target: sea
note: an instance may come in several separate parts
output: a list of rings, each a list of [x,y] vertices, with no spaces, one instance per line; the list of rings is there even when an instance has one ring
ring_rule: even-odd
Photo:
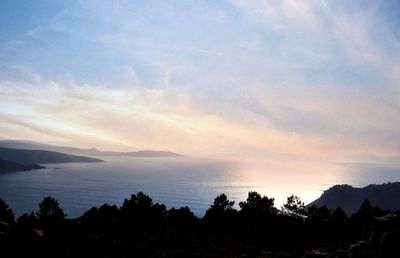
[[[44,197],[51,196],[56,198],[70,219],[81,215],[92,207],[98,207],[105,203],[121,206],[125,199],[140,191],[150,196],[155,202],[166,204],[167,208],[188,206],[198,217],[203,216],[217,195],[225,192],[229,199],[235,201],[235,206],[246,199],[248,192],[254,191],[275,199],[275,206],[279,208],[285,202],[287,197],[293,194],[298,195],[306,204],[316,199],[327,189],[336,184],[348,184],[357,187],[362,187],[371,184],[400,181],[400,168],[397,164],[385,165],[373,163],[359,163],[307,162],[301,161],[288,164],[284,161],[279,161],[239,159],[228,159],[208,157],[178,157],[156,158],[120,157],[105,157],[105,162],[95,163],[78,163],[44,164],[45,169],[21,172],[0,174],[0,198],[4,199],[13,210],[17,217],[23,214],[38,210],[38,204]]]

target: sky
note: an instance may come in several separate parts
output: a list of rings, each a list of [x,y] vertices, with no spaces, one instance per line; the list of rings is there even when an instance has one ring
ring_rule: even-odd
[[[343,162],[370,162],[390,164],[400,159],[400,4],[397,0],[385,1],[298,1],[294,0],[168,1],[33,1],[5,0],[0,2],[0,139],[22,139],[64,145],[119,150],[153,149],[168,150],[186,154],[268,158],[282,162],[297,160]]]

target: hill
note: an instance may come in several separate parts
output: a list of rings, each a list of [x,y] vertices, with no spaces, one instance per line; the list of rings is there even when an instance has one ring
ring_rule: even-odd
[[[102,162],[103,160],[98,159],[89,157],[72,155],[58,152],[41,150],[28,150],[18,149],[4,148],[0,147],[0,157],[2,160],[9,161],[22,164],[33,164],[54,163],[77,162]]]
[[[26,164],[9,161],[1,159],[0,160],[0,173],[4,173],[21,171],[25,171],[44,168],[44,167],[37,164]]]
[[[336,185],[323,192],[322,196],[308,205],[309,206],[314,205],[318,207],[325,205],[329,208],[333,209],[339,206],[348,214],[352,214],[359,208],[361,203],[366,199],[368,199],[372,205],[381,207],[379,208],[395,211],[400,210],[400,182],[390,183],[391,182],[379,185],[372,184],[362,188],[356,188],[349,185]]]
[[[137,157],[179,157],[183,155],[172,152],[166,151],[142,150],[130,152],[103,151],[93,148],[86,149],[63,146],[57,146],[39,143],[31,141],[13,140],[2,140],[0,143],[0,147],[18,149],[39,150],[43,150],[61,152],[70,154],[74,155],[95,156],[99,157],[112,156]]]

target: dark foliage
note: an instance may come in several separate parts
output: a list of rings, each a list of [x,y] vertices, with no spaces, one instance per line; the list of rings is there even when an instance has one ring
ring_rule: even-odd
[[[247,216],[254,218],[270,217],[276,215],[278,210],[274,206],[274,198],[269,198],[266,196],[261,196],[259,193],[255,192],[249,192],[247,199],[245,202],[240,202],[239,205],[241,209],[241,213],[242,213]]]
[[[178,226],[187,226],[194,225],[194,224],[197,220],[197,219],[191,210],[187,207],[182,207],[178,209],[173,208],[169,210],[166,214],[166,221],[169,225]]]
[[[14,221],[14,214],[12,210],[11,209],[4,200],[0,198],[0,222],[13,223]]]
[[[34,228],[37,223],[37,219],[34,213],[34,212],[29,213],[31,214],[25,213],[18,218],[17,220],[17,224],[25,228]]]
[[[339,208],[334,209],[331,214],[330,219],[333,223],[338,224],[342,224],[347,222],[348,218],[346,214],[342,208],[341,207],[337,207]]]
[[[317,224],[321,224],[328,221],[328,219],[330,216],[331,211],[325,206],[319,207],[317,207],[313,205],[314,206],[312,206],[308,208],[308,220],[312,223]]]
[[[250,192],[247,199],[239,204],[240,210],[234,209],[234,203],[224,194],[217,196],[203,218],[198,219],[188,207],[166,209],[165,205],[156,203],[146,194],[139,192],[124,201],[121,207],[107,204],[92,208],[76,219],[67,219],[57,200],[48,196],[40,203],[38,213],[23,214],[14,224],[13,214],[4,201],[0,199],[0,215],[3,221],[13,223],[0,236],[0,247],[5,257],[329,257],[345,257],[352,252],[353,256],[358,252],[368,255],[359,257],[373,257],[396,248],[397,234],[383,234],[396,225],[400,226],[400,215],[390,215],[391,223],[389,227],[385,223],[375,230],[375,238],[384,240],[384,245],[369,245],[362,242],[352,245],[360,240],[369,241],[374,217],[384,215],[385,212],[365,201],[357,212],[349,218],[340,206],[332,211],[325,206],[320,207],[312,206],[305,210],[303,202],[297,196],[291,195],[280,211],[274,207],[274,199],[263,196],[255,192]],[[315,247],[324,251],[315,251]]]
[[[282,212],[286,214],[291,216],[295,216],[304,215],[305,213],[305,205],[298,196],[294,195],[290,195],[292,196],[287,197],[287,201],[286,204],[284,204],[282,208]]]
[[[39,204],[39,210],[36,214],[36,215],[40,222],[47,224],[52,223],[56,223],[60,222],[65,219],[66,215],[63,210],[64,209],[61,209],[57,200],[51,197],[45,197]]]
[[[233,208],[234,204],[234,201],[230,201],[225,194],[221,194],[215,198],[214,202],[211,206],[206,212],[204,218],[204,220],[208,223],[215,225],[213,226],[224,227],[233,227],[232,223],[233,223],[235,218],[237,214],[237,210]]]
[[[138,192],[137,194],[132,194],[130,199],[125,199],[121,208],[120,209],[120,216],[123,221],[127,223],[134,224],[138,226],[143,226],[144,224],[162,221],[165,217],[166,209],[165,205],[156,203],[154,205],[151,198],[142,192]]]

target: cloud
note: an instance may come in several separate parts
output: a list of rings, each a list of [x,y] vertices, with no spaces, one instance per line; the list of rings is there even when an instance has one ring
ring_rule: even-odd
[[[16,136],[60,142],[64,140],[84,147],[99,146],[118,149],[152,148],[165,149],[188,153],[241,156],[254,155],[266,155],[278,158],[331,160],[336,161],[390,160],[398,158],[399,154],[398,129],[400,125],[395,119],[399,114],[399,109],[386,105],[372,92],[356,91],[326,87],[325,91],[309,93],[293,91],[287,93],[259,91],[254,86],[248,95],[248,103],[210,102],[205,103],[188,93],[172,87],[165,89],[148,88],[126,82],[119,87],[50,80],[40,75],[33,75],[30,69],[19,68],[21,75],[28,72],[30,78],[41,78],[29,80],[0,80],[2,91],[0,99],[0,125],[3,137],[9,138],[13,129]]]
[[[379,5],[368,4],[356,8],[350,4],[343,7],[333,2],[321,1],[250,1],[232,0],[231,5],[205,3],[195,5],[159,3],[133,4],[121,2],[117,5],[85,1],[65,10],[54,16],[56,27],[69,28],[67,36],[80,44],[53,44],[69,57],[61,56],[56,50],[39,60],[40,64],[56,60],[59,73],[55,75],[31,65],[4,65],[0,67],[0,108],[2,136],[25,136],[52,141],[67,139],[86,146],[99,144],[114,148],[159,148],[191,153],[211,153],[240,156],[255,155],[297,159],[316,159],[342,161],[393,160],[399,157],[399,73],[399,42],[379,12]],[[81,73],[89,70],[97,80],[79,79],[74,69]],[[65,21],[66,16],[76,17],[79,25]],[[101,80],[102,76],[116,76],[116,80]],[[40,36],[46,38],[46,30],[40,32]]]
[[[301,1],[288,0],[269,2],[255,0],[251,1],[234,0],[230,1],[241,10],[243,14],[254,23],[259,24],[261,29],[276,34],[282,39],[281,44],[300,48],[317,57],[317,53],[336,59],[332,54],[339,54],[357,64],[380,65],[388,61],[387,59],[395,60],[398,55],[391,56],[394,52],[387,52],[386,48],[394,44],[398,50],[398,41],[394,36],[386,20],[382,18],[382,8],[379,4],[367,3],[363,2],[362,6],[347,4],[342,5],[332,1]]]
[[[35,35],[42,31],[44,29],[43,26],[38,26],[34,28],[29,30],[26,34],[26,36],[30,37]]]
[[[67,17],[69,13],[69,9],[62,9],[56,13],[52,16],[51,17],[47,23],[39,25],[31,29],[26,32],[26,36],[29,38],[30,37],[37,36],[41,33],[48,31],[55,32],[59,32],[63,30],[64,28],[62,24],[62,20],[66,17]]]

